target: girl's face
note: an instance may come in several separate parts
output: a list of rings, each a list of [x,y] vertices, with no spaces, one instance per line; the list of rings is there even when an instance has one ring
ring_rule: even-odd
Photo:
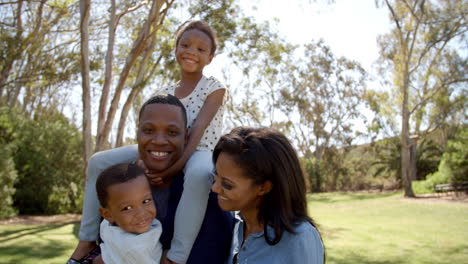
[[[177,45],[176,50],[176,59],[180,66],[182,71],[186,73],[201,73],[204,67],[209,64],[212,60],[214,55],[211,53],[212,45],[211,40],[208,35],[201,31],[196,29],[192,29],[187,31],[183,33]]]
[[[268,181],[260,185],[256,185],[253,180],[245,176],[244,170],[239,167],[230,155],[223,152],[221,152],[216,163],[216,169],[215,182],[212,188],[212,190],[218,194],[218,203],[222,210],[229,211],[240,211],[244,215],[248,213],[252,213],[256,215],[258,211],[258,206],[264,194],[268,193],[271,188],[271,182]]]
[[[139,234],[149,231],[152,222],[156,216],[156,209],[153,201],[149,183],[145,175],[141,175],[127,182],[112,185],[108,187],[108,200],[106,208],[100,208],[100,212],[105,219],[112,223],[114,223],[127,232]]]

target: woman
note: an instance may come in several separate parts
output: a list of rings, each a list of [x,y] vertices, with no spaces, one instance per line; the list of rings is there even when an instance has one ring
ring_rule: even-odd
[[[217,144],[213,153],[213,158],[216,168],[215,183],[211,189],[218,194],[218,203],[223,210],[230,211],[240,211],[236,223],[228,263],[256,263],[324,263],[324,249],[320,234],[317,230],[314,223],[307,213],[307,206],[304,176],[297,156],[291,144],[283,134],[267,128],[256,128],[240,127],[223,136]]]

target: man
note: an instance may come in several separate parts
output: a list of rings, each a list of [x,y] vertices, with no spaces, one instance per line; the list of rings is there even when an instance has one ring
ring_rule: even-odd
[[[79,235],[80,242],[72,255],[72,263],[76,263],[95,247],[99,232],[99,205],[95,189],[95,184],[97,177],[101,171],[110,166],[120,163],[135,161],[139,157],[150,174],[157,173],[165,170],[175,163],[183,153],[187,137],[187,120],[184,105],[173,95],[157,95],[145,102],[140,111],[137,137],[138,147],[134,145],[101,152],[94,154],[88,163],[84,205]],[[233,221],[230,212],[224,212],[218,207],[216,194],[211,193],[209,199],[207,210],[204,221],[193,247],[187,263],[223,263],[228,253],[231,241]],[[159,185],[152,188],[153,196],[158,212],[158,219],[163,223],[163,233],[160,240],[164,249],[169,249],[172,237],[174,216],[183,188],[183,171],[173,177],[163,179]],[[190,219],[187,219],[187,224],[190,224]]]

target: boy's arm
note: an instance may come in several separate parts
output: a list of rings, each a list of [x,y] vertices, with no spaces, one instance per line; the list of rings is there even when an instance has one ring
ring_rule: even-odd
[[[175,162],[172,166],[162,173],[158,174],[150,174],[153,176],[160,177],[164,183],[165,182],[170,181],[171,177],[181,171],[184,167],[186,163],[196,149],[206,129],[212,120],[223,103],[225,89],[218,89],[207,96],[207,97],[195,121],[192,126],[185,149],[180,159]]]

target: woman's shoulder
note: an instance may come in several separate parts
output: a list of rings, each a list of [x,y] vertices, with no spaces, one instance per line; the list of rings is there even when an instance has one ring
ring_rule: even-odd
[[[286,232],[285,231],[284,238],[287,240],[295,241],[299,243],[303,243],[308,241],[310,243],[314,243],[318,242],[321,243],[321,237],[316,227],[314,227],[311,223],[307,221],[305,221],[298,223],[294,228],[294,233]]]

